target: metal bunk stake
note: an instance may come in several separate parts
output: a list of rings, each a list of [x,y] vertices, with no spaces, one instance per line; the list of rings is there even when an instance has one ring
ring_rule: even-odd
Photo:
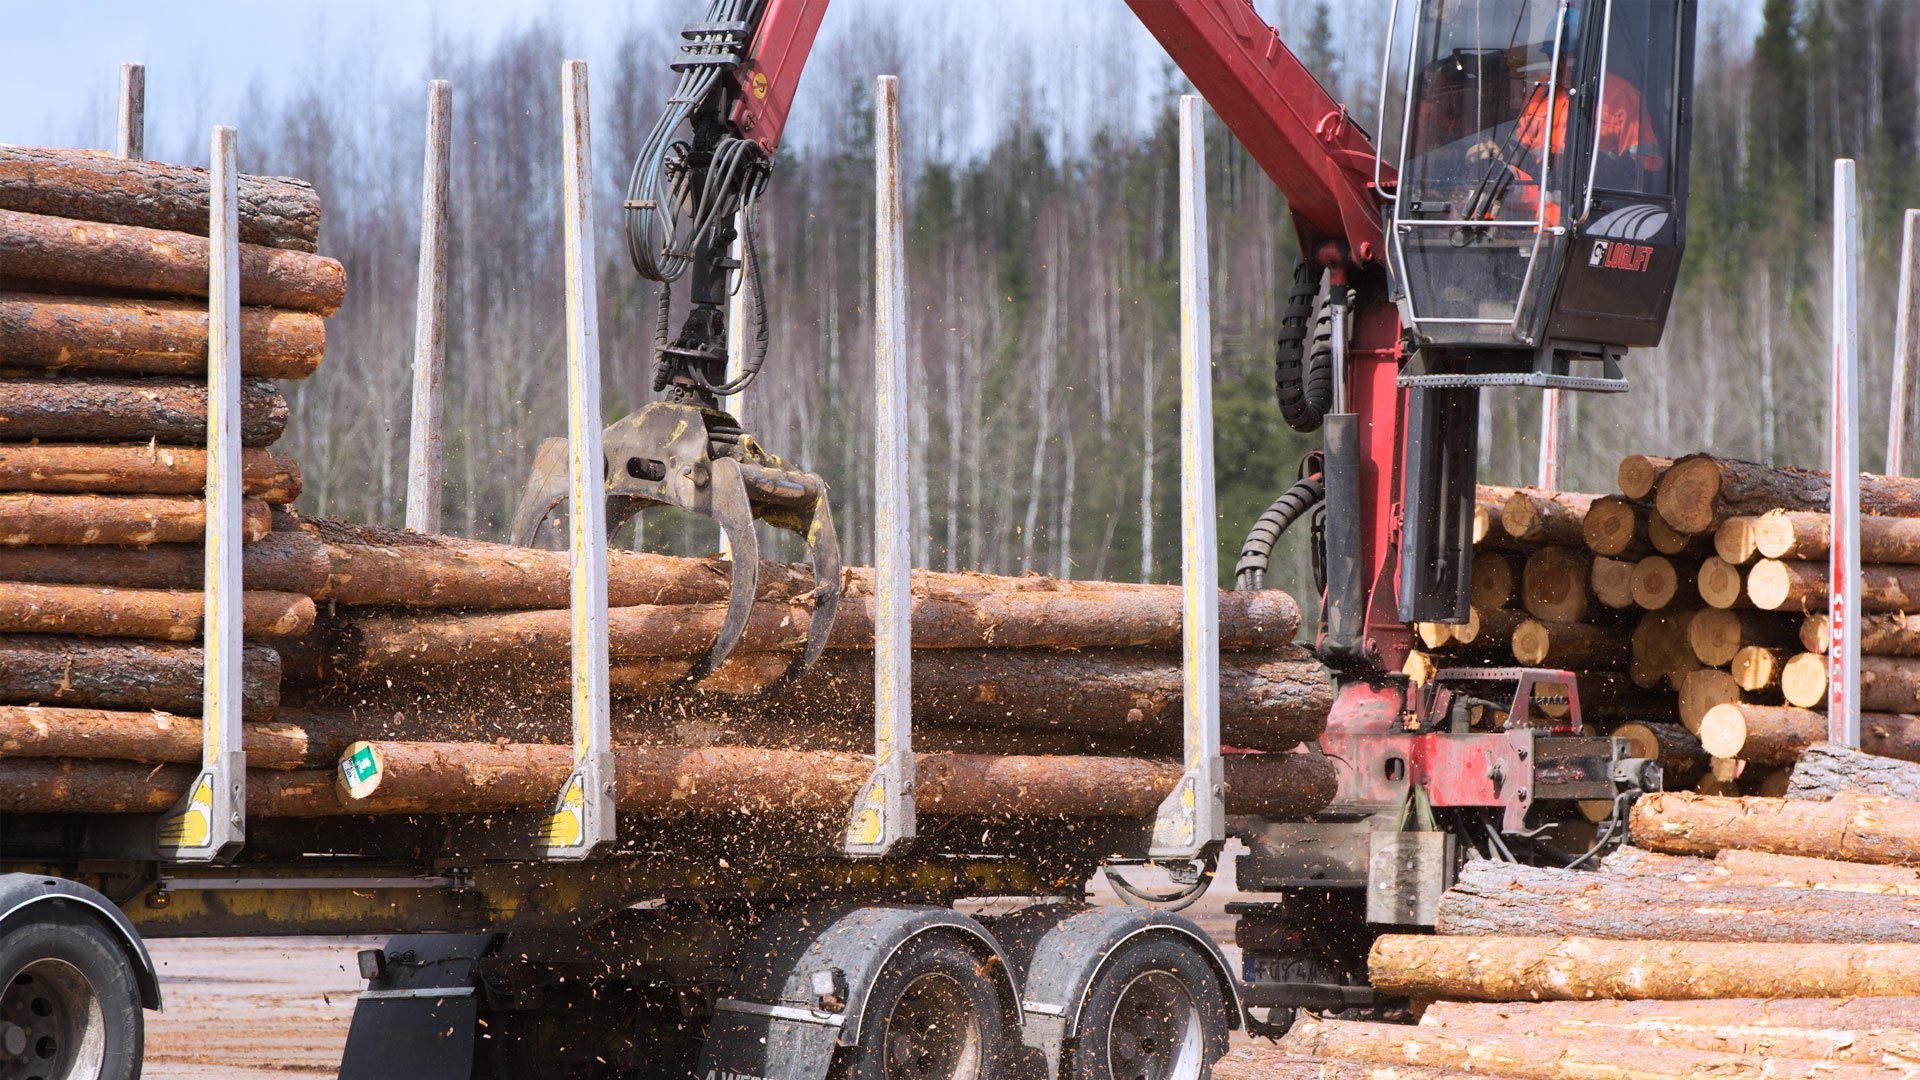
[[[242,561],[241,386],[239,264],[236,131],[230,126],[216,126],[212,131],[210,172],[208,401],[203,640],[202,767],[179,804],[160,819],[156,842],[164,859],[189,863],[207,863],[229,858],[243,845],[245,833],[246,764],[242,738]]]
[[[1219,676],[1217,530],[1214,509],[1214,488],[1209,275],[1208,265],[1203,102],[1195,95],[1181,97],[1179,116],[1181,363],[1181,499],[1184,601],[1183,622],[1184,686],[1184,775],[1156,813],[1148,855],[1155,859],[1192,859],[1224,838],[1223,772],[1218,705]]]
[[[886,856],[898,842],[916,835],[915,776],[911,707],[911,550],[909,534],[905,279],[898,122],[898,82],[895,76],[880,76],[876,87],[876,111],[875,494],[875,769],[854,804],[843,847],[850,856]]]
[[[1831,332],[1830,487],[1832,540],[1829,557],[1829,664],[1828,741],[1857,750],[1860,744],[1860,496],[1858,446],[1858,342],[1859,220],[1854,160],[1837,158],[1834,169],[1834,194]]]

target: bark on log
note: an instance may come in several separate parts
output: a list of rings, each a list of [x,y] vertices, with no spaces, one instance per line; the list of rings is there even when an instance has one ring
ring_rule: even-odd
[[[1569,623],[1582,621],[1588,606],[1588,580],[1591,574],[1589,558],[1583,553],[1560,547],[1544,547],[1529,555],[1524,565],[1522,579],[1523,604],[1528,613],[1543,621]]]
[[[1529,488],[1515,490],[1501,510],[1501,523],[1508,536],[1523,543],[1547,543],[1578,546],[1586,542],[1581,528],[1584,517],[1596,496],[1569,492],[1552,492]]]
[[[1678,1018],[1653,1014],[1632,1019],[1560,1011],[1542,1012],[1550,1003],[1498,1004],[1433,1003],[1422,1015],[1419,1027],[1458,1032],[1463,1039],[1473,1039],[1487,1031],[1510,1037],[1537,1034],[1572,1040],[1605,1042],[1615,1045],[1673,1047],[1735,1054],[1765,1062],[1790,1059],[1882,1067],[1915,1064],[1920,1031],[1882,1028],[1862,1030],[1835,1026],[1803,1025],[1755,1025],[1746,1020],[1745,1007],[1756,1003],[1743,1000],[1715,1015]]]
[[[1682,581],[1691,579],[1695,574],[1690,566],[1684,573],[1668,556],[1650,555],[1637,561],[1629,577],[1630,593],[1635,605],[1644,610],[1661,610],[1670,605],[1681,592]]]
[[[1764,610],[1811,611],[1826,607],[1829,601],[1826,567],[1824,563],[1766,559],[1755,564],[1748,576],[1747,594],[1755,606]],[[1862,567],[1860,601],[1864,612],[1902,612],[1920,608],[1920,567],[1896,565],[1867,565]]]
[[[1740,700],[1741,691],[1736,680],[1727,672],[1711,668],[1703,668],[1687,674],[1683,680],[1678,697],[1678,711],[1683,727],[1690,732],[1697,734],[1708,711],[1719,705]]]
[[[1727,847],[1866,863],[1909,863],[1920,861],[1920,803],[1848,795],[1828,801],[1712,797],[1680,792],[1662,792],[1644,796],[1634,807],[1629,828],[1635,844],[1672,854],[1711,854]]]
[[[0,761],[0,813],[26,814],[41,813],[159,813],[173,808],[199,772],[198,766],[177,764],[156,766],[130,762],[26,758]],[[298,817],[337,816],[347,812],[333,792],[333,770],[278,771],[251,768],[245,781],[248,817]]]
[[[1503,1001],[1652,999],[1920,997],[1920,946],[1903,944],[1857,945],[1636,941],[1570,937],[1439,937],[1428,935],[1386,935],[1376,940],[1369,956],[1370,979],[1379,991],[1416,997]]]
[[[105,759],[154,763],[198,763],[202,756],[202,720],[159,711],[135,712],[59,707],[0,706],[0,759],[18,757]],[[243,738],[249,768],[284,770],[331,767],[335,759],[310,755],[306,730],[283,720],[244,723]]]
[[[1660,517],[1656,511],[1649,515],[1648,526],[1649,543],[1657,553],[1669,555],[1709,552],[1712,545],[1704,542],[1702,537],[1677,530]]]
[[[0,209],[206,235],[210,224],[210,181],[205,169],[141,160],[127,160],[96,151],[0,145]],[[240,241],[307,253],[315,250],[321,219],[320,199],[310,183],[300,179],[242,174],[237,180]]]
[[[1865,615],[1858,626],[1862,653],[1872,655],[1913,657],[1920,656],[1920,615],[1910,615],[1898,612],[1889,612]],[[1823,654],[1827,653],[1830,643],[1828,616],[1823,610],[1806,615],[1800,626],[1799,641],[1807,651]]]
[[[1531,666],[1548,666],[1572,669],[1624,669],[1630,658],[1631,649],[1628,637],[1614,629],[1583,623],[1551,623],[1530,619],[1519,624],[1511,638],[1512,655],[1520,664]]]
[[[203,585],[205,556],[200,543],[160,544],[146,547],[25,545],[0,547],[0,581],[101,586],[146,589],[199,589]],[[325,587],[329,566],[326,550],[317,538],[307,532],[275,530],[242,548],[242,578],[247,587],[259,590],[296,593],[311,596]]]
[[[1697,592],[1708,606],[1723,610],[1746,606],[1747,602],[1744,589],[1747,572],[1715,555],[1703,561],[1695,576]]]
[[[1284,1052],[1270,1046],[1257,1044],[1235,1048],[1213,1065],[1212,1076],[1217,1080],[1504,1080],[1483,1071],[1459,1072],[1400,1065],[1339,1061],[1304,1057]]]
[[[1796,638],[1791,622],[1774,615],[1763,614],[1749,609],[1726,609],[1715,607],[1699,611],[1688,624],[1688,644],[1700,662],[1713,668],[1729,665],[1743,648],[1753,646],[1770,648],[1791,646]]]
[[[1829,554],[1831,539],[1831,516],[1823,511],[1797,511],[1775,510],[1756,519],[1755,534],[1757,552],[1766,558],[1798,560],[1825,560]],[[1920,564],[1920,521],[1913,518],[1862,516],[1860,523],[1860,551],[1862,562],[1870,564]]]
[[[1633,562],[1600,556],[1592,560],[1589,577],[1589,590],[1594,598],[1607,608],[1615,610],[1631,609],[1635,606],[1632,591]]]
[[[1758,554],[1756,523],[1759,519],[1751,516],[1737,516],[1724,520],[1714,533],[1714,551],[1716,556],[1732,566],[1742,566],[1752,561]]]
[[[1677,786],[1689,783],[1705,771],[1708,765],[1708,756],[1699,739],[1678,724],[1643,722],[1628,722],[1615,727],[1611,735],[1627,740],[1631,757],[1655,760],[1661,764],[1664,776]]]
[[[178,590],[114,589],[77,585],[44,585],[0,582],[0,633],[54,633],[188,642],[200,638],[206,603],[203,593]],[[315,621],[313,600],[300,594],[247,590],[242,597],[244,633],[249,637],[287,637],[304,633]]]
[[[1622,459],[1616,473],[1617,486],[1624,497],[1635,500],[1644,500],[1653,494],[1660,479],[1674,463],[1674,458],[1643,455],[1628,455]]]
[[[1447,1026],[1454,1021],[1523,1014],[1545,1025],[1577,1023],[1624,1028],[1663,1023],[1710,1028],[1725,1023],[1752,1029],[1775,1028],[1840,1031],[1920,1031],[1920,997],[1817,997],[1813,998],[1742,998],[1715,1000],[1623,1000],[1549,1001],[1525,1003],[1483,1003],[1440,1000],[1433,1002],[1422,1016],[1421,1025]]]
[[[1470,595],[1471,607],[1485,611],[1515,606],[1519,599],[1520,574],[1512,555],[1493,551],[1476,551],[1473,556]]]
[[[1780,691],[1783,671],[1792,655],[1790,651],[1755,646],[1744,646],[1735,655],[1730,665],[1730,672],[1743,692],[1775,692]]]
[[[198,714],[202,703],[203,654],[200,647],[156,642],[120,641],[54,636],[0,635],[0,701],[15,704],[82,706],[117,709],[158,709],[170,712]],[[251,644],[243,652],[243,713],[250,721],[270,718],[279,702],[280,658],[275,649]]]
[[[944,649],[1076,649],[1133,647],[1176,649],[1181,641],[1179,592],[1169,589],[1158,593],[1060,594],[1037,592],[987,592],[952,598],[915,597],[912,632],[915,652]],[[333,657],[340,669],[359,675],[401,667],[426,667],[510,658],[526,662],[558,661],[571,655],[571,619],[565,609],[486,614],[373,616],[342,621],[343,640]],[[714,640],[726,612],[722,604],[610,607],[608,619],[611,654],[617,659],[702,656]],[[1290,643],[1299,622],[1298,607],[1283,592],[1221,592],[1220,634],[1224,648],[1237,651],[1277,649]],[[797,652],[807,635],[813,613],[803,604],[757,604],[737,652]],[[841,601],[829,641],[831,650],[861,651],[873,648],[872,600],[854,596]]]
[[[1859,692],[1862,708],[1877,713],[1920,713],[1920,658],[1866,655],[1861,658],[1861,684]],[[1782,691],[1788,703],[1803,708],[1823,707],[1827,697],[1827,657],[1812,653],[1801,653],[1790,659],[1782,674]]]
[[[872,769],[870,755],[729,748],[621,747],[615,750],[617,801],[622,812],[845,814]],[[1181,776],[1176,762],[1118,758],[920,754],[917,760],[917,802],[923,814],[1095,817],[1150,816]],[[571,750],[563,745],[364,742],[349,746],[342,762],[368,757],[375,767],[355,771],[361,782],[348,785],[344,763],[338,795],[356,813],[459,812],[542,808],[550,803],[570,770]],[[1226,768],[1226,799],[1231,813],[1291,817],[1316,812],[1333,798],[1335,785],[1333,766],[1317,754],[1238,755]]]
[[[1626,498],[1615,495],[1596,498],[1590,504],[1582,521],[1582,534],[1588,548],[1599,555],[1628,557],[1650,549],[1645,510]]]
[[[205,532],[205,499],[179,495],[76,495],[0,494],[0,546],[41,545],[137,545],[201,541]],[[251,543],[266,537],[272,524],[269,508],[265,502],[251,498],[243,500],[242,525],[243,541]]]
[[[1825,473],[1755,464],[1701,454],[1680,459],[1659,481],[1655,505],[1668,524],[1686,533],[1707,532],[1728,516],[1765,514],[1769,510],[1818,511],[1830,505],[1829,479]],[[1861,478],[1861,512],[1874,516],[1920,517],[1920,480],[1863,474]]]
[[[209,241],[189,233],[0,210],[0,265],[10,277],[174,296],[208,296]],[[344,269],[337,259],[245,243],[240,245],[240,303],[332,315],[340,306],[347,290]]]
[[[1710,881],[1694,882],[1608,875],[1483,860],[1469,860],[1439,903],[1436,933],[1458,936],[1580,936],[1611,939],[1656,939],[1673,941],[1859,944],[1880,943],[1920,944],[1920,898],[1815,890],[1785,889]]]
[[[12,375],[0,376],[0,438],[8,441],[205,443],[208,388],[204,382],[186,379]],[[283,433],[289,416],[287,401],[271,380],[249,378],[242,380],[241,436],[244,446],[259,447],[273,444]]]
[[[1882,797],[1920,802],[1920,765],[1894,760],[1870,751],[1857,751],[1821,741],[1810,745],[1797,760],[1787,798],[1821,800],[1849,794]],[[1864,743],[1868,719],[1863,715],[1862,723]]]
[[[207,304],[166,300],[60,296],[21,292],[0,292],[0,368],[24,368],[181,376],[204,375],[207,363],[209,320]],[[325,324],[321,315],[260,307],[244,307],[241,312],[241,371],[246,376],[276,379],[303,379],[316,371],[324,352]]]
[[[1662,1045],[1635,1045],[1625,1056],[1618,1040],[1564,1037],[1541,1033],[1486,1029],[1462,1030],[1355,1021],[1323,1020],[1304,1014],[1277,1046],[1290,1053],[1405,1066],[1439,1067],[1530,1080],[1590,1080],[1602,1076],[1618,1080],[1693,1080],[1714,1075],[1846,1080],[1884,1080],[1887,1071],[1881,1066],[1739,1054]]]
[[[103,445],[0,445],[0,492],[28,492],[62,494],[199,494],[205,491],[207,464],[204,448],[191,447]],[[269,503],[288,504],[298,497],[302,484],[301,470],[292,458],[264,449],[247,449],[242,454],[242,492]]]
[[[1723,850],[1713,860],[1715,879],[1737,884],[1793,889],[1863,892],[1903,896],[1920,897],[1920,869],[1899,866],[1873,865],[1742,850]]]

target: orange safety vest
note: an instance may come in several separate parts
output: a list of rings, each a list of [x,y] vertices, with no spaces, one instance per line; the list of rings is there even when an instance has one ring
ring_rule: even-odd
[[[1636,87],[1619,76],[1607,74],[1604,81],[1597,151],[1635,158],[1650,169],[1662,167],[1664,161],[1657,144],[1648,142],[1655,129]],[[1538,84],[1518,120],[1517,135],[1519,144],[1537,155],[1545,142],[1548,97],[1543,84]],[[1552,154],[1557,158],[1565,153],[1566,126],[1570,112],[1570,94],[1565,86],[1557,86],[1553,96],[1553,125]],[[1538,208],[1538,180],[1517,166],[1513,166],[1520,182],[1512,198],[1516,208],[1531,214]],[[1557,202],[1548,202],[1545,224],[1550,227],[1560,225],[1560,208]]]

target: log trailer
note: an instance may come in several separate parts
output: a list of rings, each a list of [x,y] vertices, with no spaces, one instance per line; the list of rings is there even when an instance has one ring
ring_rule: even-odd
[[[1468,853],[1577,865],[1591,847],[1552,828],[1575,800],[1627,802],[1659,784],[1658,763],[1627,757],[1623,740],[1584,737],[1576,672],[1514,668],[1443,669],[1419,686],[1401,674],[1414,624],[1466,618],[1480,395],[1485,386],[1620,392],[1624,350],[1658,343],[1679,270],[1684,234],[1694,0],[1408,0],[1393,6],[1377,114],[1398,117],[1385,153],[1244,0],[1128,0],[1128,4],[1288,200],[1301,254],[1276,352],[1276,386],[1286,422],[1325,441],[1247,542],[1236,577],[1257,587],[1278,533],[1315,512],[1325,590],[1315,649],[1338,683],[1321,750],[1339,778],[1332,806],[1307,820],[1225,816],[1218,718],[1206,715],[1212,543],[1189,543],[1187,770],[1153,821],[916,818],[904,687],[879,678],[877,767],[843,827],[826,836],[749,813],[663,821],[616,813],[605,709],[605,527],[650,506],[674,505],[718,520],[735,558],[727,620],[691,679],[720,667],[745,630],[759,566],[755,519],[800,533],[813,553],[816,615],[796,673],[824,648],[841,577],[824,481],[769,455],[723,406],[761,371],[769,337],[758,313],[744,364],[728,372],[729,344],[749,332],[726,311],[738,277],[759,274],[751,227],[826,0],[720,0],[682,35],[678,89],[636,163],[625,208],[634,265],[663,286],[655,403],[599,432],[590,275],[569,274],[571,439],[544,447],[514,526],[522,541],[566,498],[575,583],[575,771],[539,827],[502,815],[245,819],[239,741],[239,619],[212,616],[237,600],[238,565],[207,569],[208,610],[208,760],[182,805],[162,816],[9,815],[0,825],[0,1078],[137,1076],[142,1009],[160,1002],[141,936],[397,933],[360,957],[365,978],[341,1076],[774,1078],[1206,1077],[1234,1028],[1268,1029],[1253,1010],[1376,1008],[1363,957],[1380,927],[1430,925],[1438,896]],[[1250,845],[1238,868],[1240,972],[1180,909],[1203,891],[1229,833]],[[592,265],[581,68],[568,144],[570,270]],[[1116,880],[1133,907],[1086,906],[1083,883],[1104,864],[1168,866],[1180,887],[1159,894]],[[892,614],[904,626],[905,561],[890,592],[883,522],[876,641]],[[1211,537],[1210,474],[1189,475],[1188,531]],[[954,910],[968,896],[1044,899],[991,919]],[[690,307],[678,335],[666,334],[668,285],[686,279]],[[213,348],[213,408],[239,393]],[[213,422],[207,491],[215,499],[224,454]]]

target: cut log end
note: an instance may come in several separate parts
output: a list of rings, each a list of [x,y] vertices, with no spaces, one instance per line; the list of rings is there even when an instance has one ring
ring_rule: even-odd
[[[1701,456],[1684,459],[1668,468],[1657,484],[1656,506],[1663,520],[1677,531],[1689,534],[1699,534],[1714,527],[1715,504],[1721,489],[1721,471],[1715,458]]]
[[[1741,599],[1743,580],[1743,575],[1739,567],[1728,560],[1715,556],[1702,561],[1696,580],[1700,596],[1709,606],[1719,609],[1729,609],[1738,605]]]
[[[1813,708],[1823,704],[1827,694],[1827,657],[1812,653],[1801,653],[1789,659],[1781,670],[1780,681],[1782,695],[1789,704],[1802,708]]]

